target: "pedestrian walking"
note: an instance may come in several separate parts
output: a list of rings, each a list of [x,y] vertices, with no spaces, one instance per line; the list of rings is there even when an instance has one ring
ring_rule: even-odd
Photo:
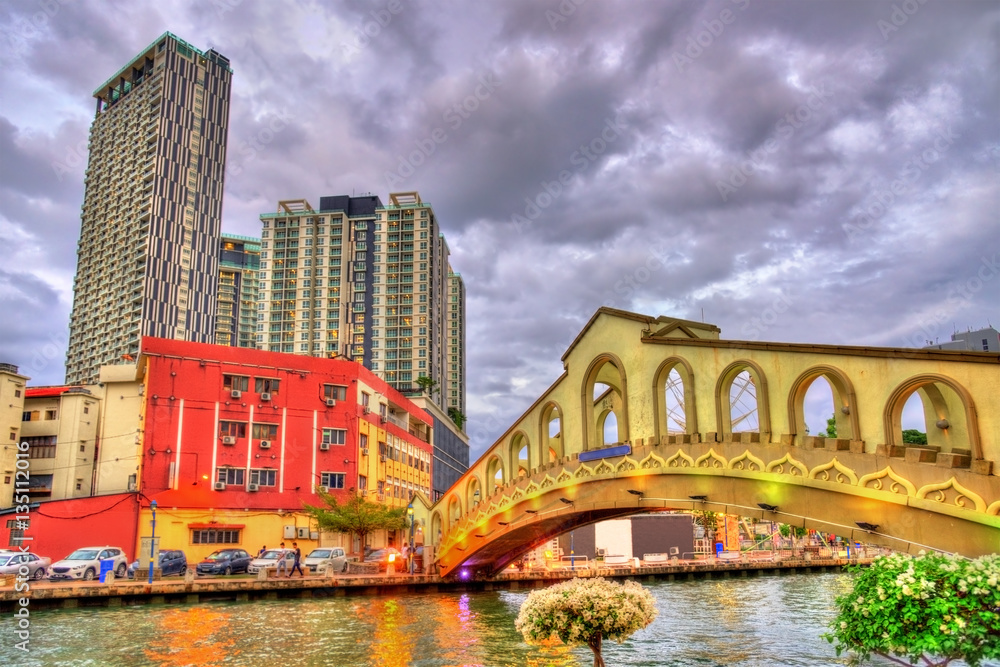
[[[304,572],[301,566],[301,551],[296,542],[293,542],[294,552],[294,562],[291,570],[288,575],[289,579],[293,575],[296,570],[297,569],[302,577],[304,577]]]
[[[262,546],[257,555],[258,558],[262,558],[265,553],[267,549],[266,545]]]
[[[280,542],[280,549],[281,553],[277,565],[276,576],[280,576],[283,571],[287,573],[288,571],[288,565],[285,551],[286,551],[284,542]]]

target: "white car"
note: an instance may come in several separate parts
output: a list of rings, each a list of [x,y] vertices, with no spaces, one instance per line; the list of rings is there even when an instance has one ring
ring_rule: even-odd
[[[308,569],[312,574],[322,570],[326,565],[332,565],[335,572],[343,572],[346,566],[347,560],[345,550],[339,547],[323,547],[315,549],[306,556],[302,562],[304,569]]]
[[[113,561],[113,570],[116,578],[125,578],[128,564],[126,555],[122,549],[109,546],[79,548],[65,558],[53,564],[49,569],[49,576],[50,580],[71,579],[94,580],[99,576],[101,569],[101,562],[109,559]]]
[[[1,551],[0,556],[0,574],[12,574],[25,576],[29,578],[39,580],[45,577],[47,569],[51,565],[51,560],[29,552]]]
[[[269,549],[262,556],[255,558],[251,561],[247,569],[248,573],[256,573],[263,569],[273,569],[277,568],[279,562],[283,557],[286,562],[286,567],[285,572],[290,572],[294,562],[294,550],[290,549]]]

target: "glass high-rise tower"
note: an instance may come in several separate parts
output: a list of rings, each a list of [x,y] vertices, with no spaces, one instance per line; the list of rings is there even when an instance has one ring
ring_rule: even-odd
[[[215,340],[222,204],[232,75],[229,60],[213,50],[203,52],[167,32],[132,59],[94,92],[96,113],[91,129],[67,362],[67,383],[97,383],[100,365],[136,358],[142,335],[209,343]]]

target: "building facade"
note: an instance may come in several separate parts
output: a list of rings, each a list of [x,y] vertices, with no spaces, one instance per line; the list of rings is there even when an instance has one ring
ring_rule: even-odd
[[[257,348],[257,305],[259,297],[260,240],[222,232],[220,253],[218,296],[216,308],[216,344],[250,348]]]
[[[184,548],[190,561],[228,543],[252,551],[295,538],[304,550],[319,544],[318,529],[303,510],[304,503],[320,505],[319,490],[344,501],[353,492],[394,507],[405,507],[414,494],[432,495],[432,417],[361,365],[345,359],[328,359],[160,339],[144,339],[138,371],[144,379],[139,492],[170,512],[161,544],[166,548]],[[355,552],[361,546],[343,543],[350,536],[330,536],[337,544]],[[145,508],[138,524],[148,526],[149,512]]]
[[[143,335],[206,342],[215,340],[215,311],[219,270],[219,245],[232,71],[226,58],[213,50],[201,51],[166,32],[95,90],[96,112],[91,129],[68,351],[66,379],[68,384],[96,384],[101,366],[137,356]]]
[[[18,446],[21,441],[21,423],[27,382],[30,378],[20,374],[17,366],[0,362],[0,472],[2,484],[0,488],[0,509],[11,507],[15,489],[22,490],[26,487],[28,481],[23,473],[18,480]]]
[[[466,310],[464,281],[459,273],[451,272],[449,276],[447,306],[447,335],[448,339],[447,366],[447,380],[443,403],[449,411],[457,411],[458,418],[456,422],[460,429],[464,426],[466,410],[466,358],[465,345],[466,333],[465,314]]]
[[[952,334],[950,341],[943,343],[935,343],[926,345],[923,349],[932,349],[995,352],[1000,352],[1000,332],[994,328],[990,326],[975,331],[957,332]]]

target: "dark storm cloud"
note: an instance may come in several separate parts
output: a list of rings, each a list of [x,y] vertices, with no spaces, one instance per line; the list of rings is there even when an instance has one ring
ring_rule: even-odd
[[[54,168],[85,140],[93,109],[91,91],[164,30],[230,57],[235,72],[223,228],[239,233],[258,234],[258,216],[285,199],[364,191],[417,190],[433,204],[468,290],[468,427],[476,456],[561,373],[559,357],[600,305],[713,322],[730,338],[902,346],[999,319],[1000,271],[996,274],[1000,163],[999,8],[992,2],[913,2],[903,21],[892,2],[547,2],[487,4],[409,2],[287,3],[219,0],[161,5],[65,3],[32,30],[31,6],[3,8],[9,50],[0,55],[0,152],[0,229],[49,270],[5,276],[4,305],[15,304],[21,326],[3,342],[6,355],[30,359],[34,336],[62,336],[82,193],[82,163],[59,175]],[[610,122],[620,129],[601,138]]]

